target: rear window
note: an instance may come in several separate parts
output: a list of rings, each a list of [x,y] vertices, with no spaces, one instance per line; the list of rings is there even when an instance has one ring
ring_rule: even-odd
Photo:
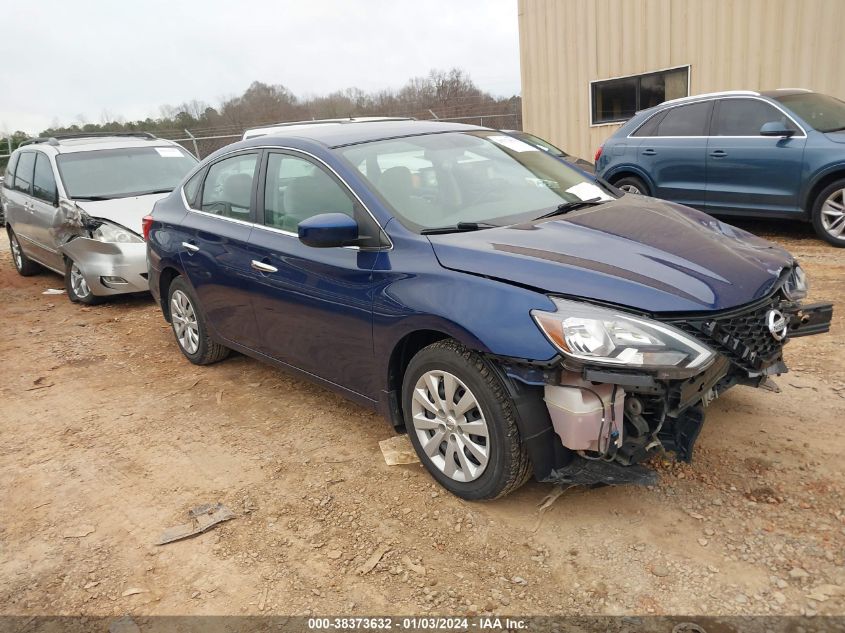
[[[17,164],[20,154],[13,154],[8,163],[6,168],[3,186],[7,188],[12,188],[15,168]]]
[[[15,170],[15,175],[13,189],[28,194],[31,192],[32,178],[34,169],[35,155],[33,152],[22,152],[20,156],[17,166]]]
[[[56,159],[59,172],[68,196],[74,199],[109,199],[157,193],[166,193],[173,190],[197,163],[197,159],[181,148],[174,146],[158,147],[135,147],[59,154]]]

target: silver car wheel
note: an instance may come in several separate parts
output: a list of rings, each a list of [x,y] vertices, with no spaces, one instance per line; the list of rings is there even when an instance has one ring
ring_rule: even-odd
[[[175,335],[180,346],[189,354],[195,354],[199,346],[199,329],[195,310],[186,294],[180,290],[176,290],[173,294],[171,300],[171,319]]]
[[[618,188],[628,193],[639,194],[643,193],[634,185],[630,184],[624,184]]]
[[[824,202],[821,209],[821,220],[824,230],[830,235],[837,238],[845,237],[845,189],[841,189],[832,193]]]
[[[16,237],[13,233],[10,233],[10,246],[15,264],[17,269],[20,270],[23,266],[23,260],[21,248]]]
[[[458,482],[470,482],[481,476],[489,463],[490,433],[482,410],[476,398],[462,381],[450,373],[439,370],[432,370],[423,374],[416,383],[412,398],[412,424],[422,449],[432,463],[447,476]]]
[[[70,274],[71,280],[71,286],[75,295],[81,299],[85,299],[91,292],[87,283],[76,263],[72,263]]]

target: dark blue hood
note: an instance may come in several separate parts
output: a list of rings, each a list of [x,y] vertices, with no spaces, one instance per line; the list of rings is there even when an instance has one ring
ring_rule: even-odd
[[[626,195],[619,199],[548,220],[479,231],[429,236],[438,260],[445,268],[472,273],[536,288],[545,292],[608,302],[654,313],[722,310],[751,302],[766,295],[776,283],[782,270],[793,263],[792,257],[783,249],[698,211],[676,204],[639,196]]]

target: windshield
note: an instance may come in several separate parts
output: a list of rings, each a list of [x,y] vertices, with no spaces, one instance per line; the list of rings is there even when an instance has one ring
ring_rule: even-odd
[[[592,200],[609,200],[614,197],[594,181],[534,146],[502,133],[485,132],[455,132],[417,136],[364,143],[340,149],[340,153],[360,171],[372,187],[390,204],[399,220],[414,231],[467,223],[505,224],[534,219],[564,203]]]
[[[110,199],[159,192],[172,191],[182,179],[199,161],[181,148],[171,146],[159,147],[140,147],[78,152],[58,155],[56,161],[66,193],[71,199],[99,198]]]
[[[534,145],[543,150],[557,157],[568,157],[568,154],[550,143],[534,135],[526,133],[519,133],[517,136],[528,143]]]
[[[831,132],[845,129],[845,102],[827,95],[816,93],[801,93],[773,97],[791,110],[808,124],[820,132]]]

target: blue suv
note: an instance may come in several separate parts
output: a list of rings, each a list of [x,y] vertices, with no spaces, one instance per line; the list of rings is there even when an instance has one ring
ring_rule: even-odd
[[[716,215],[779,217],[810,220],[819,236],[835,246],[845,245],[845,103],[833,97],[800,89],[788,89],[765,92],[737,91],[701,95],[669,101],[640,112],[618,130],[597,152],[596,174],[624,190],[682,203]]]
[[[392,121],[323,126],[239,142],[212,154],[145,218],[150,288],[173,330],[180,352],[196,366],[221,361],[232,349],[296,373],[378,411],[408,436],[426,469],[447,489],[466,499],[494,498],[515,489],[533,474],[542,481],[584,484],[651,480],[641,463],[665,448],[689,460],[709,402],[732,386],[771,387],[771,376],[787,371],[781,351],[789,338],[828,331],[832,312],[830,304],[802,304],[808,287],[802,269],[785,250],[687,207],[642,196],[624,195],[531,144],[496,130],[444,122]]]

